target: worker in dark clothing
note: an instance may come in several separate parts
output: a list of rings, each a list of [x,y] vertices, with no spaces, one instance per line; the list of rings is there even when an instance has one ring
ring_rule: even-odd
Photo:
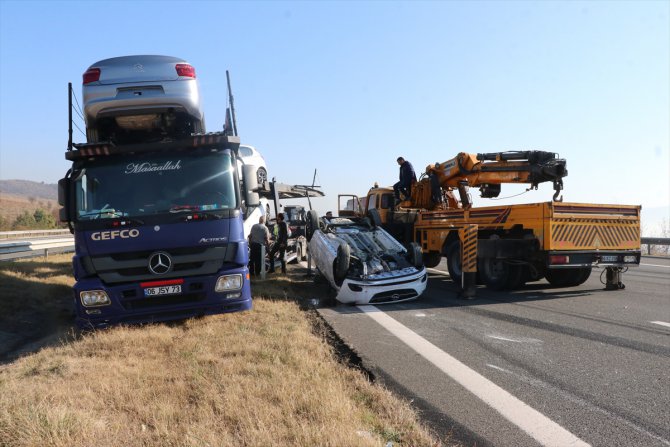
[[[417,180],[415,172],[411,163],[402,157],[398,157],[397,162],[400,167],[399,174],[399,182],[395,183],[393,187],[396,203],[401,202],[401,192],[405,198],[411,197],[411,185]]]
[[[265,224],[265,217],[260,215],[259,223],[252,225],[249,236],[250,251],[251,251],[250,255],[249,270],[252,275],[259,275],[264,268],[265,260],[261,255],[263,246],[267,247],[270,241],[270,234],[269,230]]]
[[[282,273],[286,273],[286,265],[285,256],[288,240],[288,226],[284,219],[284,213],[279,213],[277,216],[277,222],[278,230],[277,239],[269,254],[270,264],[269,273],[273,273],[275,269],[274,265],[275,255],[278,251],[280,257]]]

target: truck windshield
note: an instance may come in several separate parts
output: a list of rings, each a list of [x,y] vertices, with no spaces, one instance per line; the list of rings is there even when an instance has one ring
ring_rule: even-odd
[[[184,212],[235,209],[237,205],[234,183],[233,160],[228,150],[220,152],[211,152],[196,154],[176,153],[167,154],[135,155],[132,161],[115,159],[100,159],[86,165],[77,174],[75,181],[77,216],[78,220],[85,220],[153,215],[165,213],[180,213]]]

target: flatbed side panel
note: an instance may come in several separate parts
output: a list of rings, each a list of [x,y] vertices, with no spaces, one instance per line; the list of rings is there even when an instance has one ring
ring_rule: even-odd
[[[545,249],[550,250],[640,250],[640,206],[582,204],[564,203],[549,204],[548,212],[549,218],[548,225],[549,229],[548,238],[545,238]]]
[[[518,226],[525,230],[529,230],[541,241],[546,232],[543,219],[546,203],[534,203],[532,204],[509,205],[474,208],[467,210],[456,210],[426,211],[419,214],[415,225],[416,239],[421,244],[423,251],[440,251],[447,237],[453,232],[457,232],[458,228],[470,224],[477,224],[480,232],[491,231],[496,232],[510,230]]]

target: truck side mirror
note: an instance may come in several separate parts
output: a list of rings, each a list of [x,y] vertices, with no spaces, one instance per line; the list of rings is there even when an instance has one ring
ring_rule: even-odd
[[[69,222],[69,204],[67,199],[67,195],[70,184],[70,180],[67,178],[63,178],[58,181],[58,202],[61,207],[59,211],[59,218],[61,222]]]
[[[247,207],[255,207],[260,205],[260,197],[258,193],[258,189],[259,187],[257,179],[257,167],[253,165],[242,165],[242,171],[244,190],[244,196]]]
[[[69,186],[69,179],[67,178],[63,178],[58,181],[58,202],[60,206],[65,206],[66,202],[67,192],[67,190]]]

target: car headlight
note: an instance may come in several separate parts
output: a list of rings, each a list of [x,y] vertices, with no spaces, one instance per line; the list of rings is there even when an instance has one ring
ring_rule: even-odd
[[[238,290],[242,288],[242,274],[235,274],[233,275],[228,275],[220,276],[217,281],[215,288],[215,292],[221,292],[233,290]]]
[[[111,300],[105,291],[99,290],[94,290],[90,291],[86,291],[80,292],[80,300],[83,306],[88,307],[95,307],[109,305],[111,304]]]

